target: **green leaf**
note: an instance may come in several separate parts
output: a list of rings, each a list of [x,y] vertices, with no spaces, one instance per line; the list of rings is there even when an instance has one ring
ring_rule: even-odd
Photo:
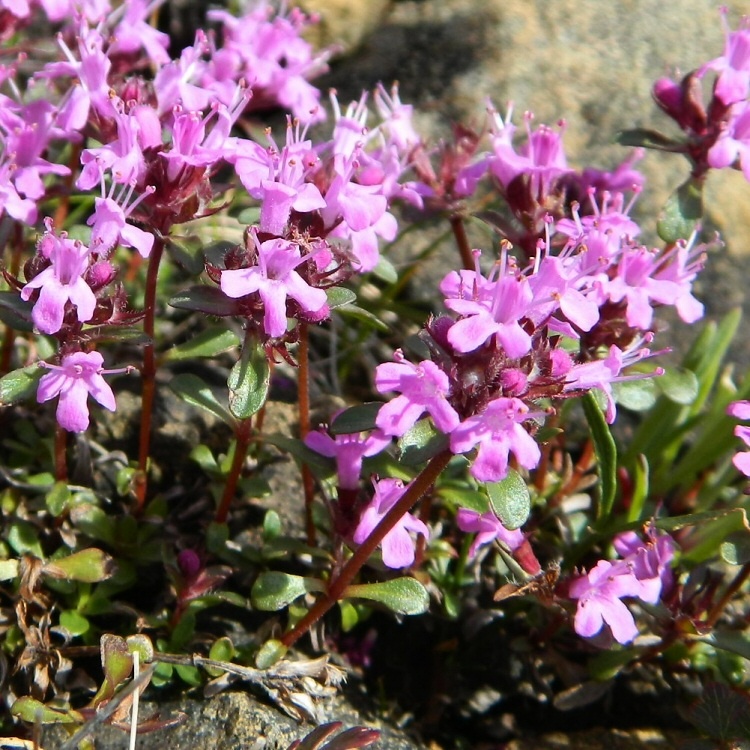
[[[209,658],[216,661],[231,661],[236,655],[236,650],[230,638],[224,636],[217,639],[212,645],[209,652]]]
[[[703,215],[703,180],[696,179],[691,177],[676,190],[670,197],[661,212],[657,224],[657,231],[661,239],[670,244],[674,243],[681,239],[689,239]]]
[[[340,600],[338,604],[341,616],[341,625],[343,632],[348,632],[354,628],[359,622],[359,610],[351,602],[344,600]]]
[[[614,397],[616,402],[626,408],[637,412],[646,411],[653,407],[656,402],[657,396],[657,388],[653,378],[646,378],[614,383],[612,387]]]
[[[598,464],[599,476],[599,499],[596,516],[598,523],[601,524],[608,519],[613,507],[617,484],[616,476],[617,462],[617,451],[615,443],[603,414],[592,393],[588,392],[582,398],[582,406],[590,428]]]
[[[110,578],[115,571],[114,559],[98,548],[88,548],[64,557],[47,562],[43,568],[43,575],[54,578],[68,580],[73,580],[86,583],[96,583]]]
[[[19,561],[16,559],[5,559],[0,561],[0,581],[12,580],[18,576]]]
[[[715,630],[711,635],[698,639],[702,642],[731,653],[736,654],[750,661],[750,636],[744,632]]]
[[[269,509],[266,513],[263,520],[263,537],[266,542],[276,539],[281,535],[282,529],[282,523],[279,514],[274,509]]]
[[[0,321],[1,321],[15,330],[29,332],[33,331],[33,325],[31,315],[34,303],[22,300],[18,292],[4,290],[0,292]]]
[[[356,302],[357,296],[353,291],[343,287],[332,287],[326,290],[327,302],[329,309],[335,309],[344,305]]]
[[[376,426],[375,421],[383,402],[367,402],[362,404],[348,408],[340,413],[333,419],[329,429],[330,435],[356,434],[364,431],[373,430]]]
[[[266,402],[270,385],[270,368],[264,347],[260,342],[254,342],[246,341],[243,347],[241,357],[231,370],[227,383],[230,390],[229,399],[229,410],[238,419],[247,419],[259,411]]]
[[[258,669],[266,670],[273,666],[286,655],[288,648],[281,641],[274,639],[270,639],[264,643],[258,651],[255,658],[255,664]]]
[[[338,312],[345,316],[352,317],[361,322],[366,323],[377,330],[383,332],[387,332],[390,330],[388,325],[372,313],[358,306],[351,304],[347,304],[337,308]]]
[[[745,530],[731,533],[721,545],[720,552],[722,559],[730,565],[744,565],[750,562],[750,534]]]
[[[37,364],[13,371],[0,378],[0,406],[11,405],[35,396],[39,381],[45,373],[45,368]]]
[[[138,653],[139,657],[139,664],[145,664],[153,662],[155,652],[153,644],[150,638],[146,635],[142,633],[126,636],[126,643],[129,654],[133,654]]]
[[[170,236],[167,240],[166,249],[170,256],[177,264],[181,266],[193,277],[199,276],[205,267],[204,261],[203,242],[200,236],[194,235],[186,235],[182,236]]]
[[[603,681],[612,679],[628,664],[639,657],[642,653],[642,649],[633,646],[619,649],[611,649],[598,654],[588,661],[588,667],[590,675],[597,680]]]
[[[417,466],[424,463],[447,448],[449,437],[435,428],[430,418],[422,418],[398,440],[399,461],[406,466]]]
[[[415,579],[410,577],[403,577],[380,583],[350,585],[344,592],[344,598],[360,598],[381,603],[397,614],[410,615],[417,615],[425,613],[429,607],[429,595],[424,586]]]
[[[698,395],[699,389],[699,384],[697,376],[693,371],[680,367],[668,367],[662,376],[656,379],[655,384],[669,400],[675,403],[683,405],[689,405],[693,403]]]
[[[199,407],[231,426],[234,421],[231,415],[218,400],[210,386],[198,376],[191,373],[183,373],[173,377],[169,382],[169,386],[174,393],[188,403]]]
[[[175,671],[180,678],[188,685],[192,687],[200,687],[204,682],[202,677],[201,670],[194,666],[181,664],[179,665],[174,665]]]
[[[216,325],[207,329],[189,341],[171,348],[166,354],[165,361],[178,361],[186,359],[213,357],[239,345],[240,340],[237,334],[222,325]]]
[[[236,300],[228,297],[217,287],[209,286],[194,286],[169,299],[169,305],[176,308],[200,312],[220,317],[231,316],[237,314],[238,306]]]
[[[517,471],[510,469],[504,479],[497,482],[489,482],[485,485],[489,500],[490,507],[495,515],[508,530],[514,530],[519,528],[527,521],[531,508],[531,503],[529,490],[527,484]]]
[[[461,484],[442,484],[437,490],[437,495],[456,508],[465,508],[476,511],[481,514],[489,511],[489,504],[487,495],[477,490],[466,487]]]
[[[66,483],[59,481],[54,484],[52,488],[45,497],[45,503],[49,511],[53,517],[58,517],[66,510],[71,499],[71,494]]]
[[[750,702],[745,694],[739,692],[721,683],[709,683],[704,688],[701,700],[691,708],[689,719],[696,727],[712,738],[723,742],[743,738],[750,738]]]
[[[391,262],[383,255],[381,254],[375,267],[371,272],[376,277],[388,284],[395,284],[399,279],[398,272]]]
[[[654,130],[646,128],[634,128],[618,132],[616,138],[616,142],[621,145],[631,147],[642,147],[650,149],[672,152],[686,152],[686,145],[685,141],[676,141]]]
[[[257,609],[265,611],[276,611],[282,609],[290,604],[299,597],[311,592],[321,592],[325,590],[325,584],[317,579],[293,575],[275,571],[260,573],[253,586],[251,594],[252,605]]]
[[[336,469],[334,459],[323,456],[314,451],[305,445],[301,440],[277,433],[273,433],[269,435],[264,435],[264,442],[271,444],[285,451],[301,462],[308,466],[316,475],[319,478],[325,478],[333,475]]]
[[[83,717],[75,711],[56,709],[48,707],[39,701],[29,696],[25,696],[16,700],[11,708],[11,714],[20,719],[33,725],[38,723],[45,724],[72,723],[83,723]]]
[[[63,611],[60,615],[60,625],[68,631],[73,637],[83,635],[90,630],[91,625],[88,619],[76,611]]]
[[[38,530],[30,523],[25,521],[17,520],[12,523],[7,534],[7,542],[16,553],[20,555],[29,553],[40,559],[44,557],[43,551],[40,543]]]
[[[90,341],[95,341],[99,343],[127,343],[133,345],[143,345],[151,343],[152,339],[140,329],[132,326],[112,325],[102,325],[89,327],[85,329],[86,338]]]

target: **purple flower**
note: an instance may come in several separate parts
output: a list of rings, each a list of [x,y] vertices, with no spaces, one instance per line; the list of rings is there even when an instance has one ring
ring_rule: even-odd
[[[750,420],[750,401],[737,401],[730,404],[727,409],[727,413],[734,418],[742,420]],[[744,451],[736,454],[733,458],[733,463],[736,468],[746,476],[750,477],[750,451]],[[746,446],[750,446],[750,427],[739,425],[735,427],[734,434],[742,440]]]
[[[513,551],[519,548],[525,542],[525,536],[519,529],[513,530],[507,530],[494,513],[490,511],[482,513],[466,508],[460,508],[457,514],[457,525],[462,531],[477,534],[471,546],[469,553],[471,557],[475,556],[479,548],[492,542],[496,539],[504,543]]]
[[[528,408],[520,399],[502,397],[491,401],[483,412],[467,419],[454,429],[450,437],[451,451],[456,454],[466,453],[479,444],[478,452],[469,472],[479,481],[498,482],[507,476],[509,453],[513,453],[519,465],[526,469],[534,469],[540,458],[540,450],[538,445],[521,424],[525,421],[543,416],[543,413],[531,413]]]
[[[99,352],[76,352],[63,358],[60,366],[41,363],[49,372],[40,378],[37,394],[37,402],[42,403],[59,396],[56,417],[60,426],[71,432],[83,432],[89,427],[89,417],[87,399],[89,394],[102,406],[111,411],[115,411],[116,405],[113,392],[102,376],[126,371],[125,369],[115,370],[106,370],[102,369],[103,357]]]
[[[413,426],[425,411],[431,415],[437,428],[447,435],[459,425],[459,416],[447,399],[450,392],[450,383],[447,375],[432,361],[426,360],[416,365],[405,360],[400,349],[393,354],[397,362],[380,364],[377,368],[375,382],[377,390],[381,393],[398,390],[401,394],[381,407],[376,418],[376,425],[388,436],[402,436]]]
[[[403,568],[413,564],[415,557],[415,543],[410,533],[420,534],[429,539],[429,529],[425,524],[410,513],[406,513],[384,537],[381,544],[383,563],[390,568]],[[399,479],[383,479],[373,483],[375,494],[363,513],[353,535],[353,542],[360,544],[366,540],[380,521],[405,492],[406,488]]]
[[[118,200],[109,197],[95,198],[95,211],[86,223],[92,227],[91,240],[91,248],[100,255],[107,255],[118,243],[123,246],[135,248],[143,258],[147,258],[153,246],[154,235],[130,224],[126,220],[141,201],[155,191],[150,185],[142,195],[131,201],[133,186],[128,189],[121,190]],[[114,194],[114,183],[110,195]]]
[[[229,297],[238,298],[258,292],[265,306],[264,321],[264,328],[268,336],[275,338],[283,335],[287,331],[286,298],[292,298],[305,313],[319,313],[327,307],[327,296],[324,290],[312,287],[293,269],[311,258],[308,256],[301,256],[299,246],[294,243],[280,239],[273,239],[259,244],[256,235],[254,236],[258,252],[258,265],[250,268],[223,271],[221,275],[221,290]]]
[[[727,106],[743,100],[747,97],[750,86],[750,21],[747,17],[743,18],[741,27],[736,31],[731,31],[728,26],[727,15],[728,11],[726,7],[721,7],[721,13],[726,36],[724,54],[705,64],[698,70],[698,76],[702,77],[709,69],[718,73],[718,78],[714,90],[715,96]]]
[[[714,168],[721,168],[732,166],[738,160],[745,179],[750,181],[750,102],[742,102],[732,106],[731,115],[729,121],[714,145],[709,150],[707,159],[710,166]]]
[[[639,596],[642,589],[641,584],[629,568],[620,561],[614,563],[602,559],[585,575],[573,581],[569,589],[570,598],[579,600],[574,621],[574,630],[583,637],[592,637],[599,633],[606,622],[616,641],[622,644],[630,643],[639,633],[632,614],[621,599],[626,596]]]
[[[491,336],[496,335],[509,358],[519,358],[528,353],[531,347],[531,338],[518,322],[529,314],[533,296],[528,280],[524,277],[513,274],[506,274],[501,271],[500,277],[495,281],[491,293],[480,287],[482,297],[478,299],[447,299],[445,303],[448,308],[465,317],[456,322],[448,334],[448,340],[457,352],[465,353],[473,351],[483,345]],[[492,294],[490,301],[485,298]]]
[[[21,292],[21,298],[28,301],[34,289],[40,289],[39,296],[32,310],[32,318],[38,330],[47,334],[57,333],[62,327],[65,311],[66,303],[71,302],[76,308],[79,322],[85,322],[92,319],[96,305],[96,296],[83,277],[89,265],[90,249],[79,241],[70,240],[64,232],[58,237],[53,231],[51,219],[46,219],[47,230],[39,242],[39,252],[50,261],[50,265],[25,284]]]
[[[360,433],[336,435],[332,437],[322,430],[309,432],[304,441],[307,446],[318,453],[328,457],[335,457],[340,488],[347,489],[358,489],[363,458],[373,456],[385,449],[391,440],[380,430],[374,430],[364,439]]]
[[[527,143],[516,152],[510,140],[513,131],[502,128],[493,140],[495,156],[490,161],[489,169],[505,189],[514,179],[522,175],[529,176],[531,193],[538,201],[548,194],[553,180],[572,171],[568,167],[562,143],[562,130],[565,124],[560,121],[561,130],[559,134],[547,126],[542,125],[532,132],[530,124],[534,116],[527,112],[524,117],[528,138]]]
[[[668,534],[658,531],[649,525],[646,530],[647,537],[645,541],[633,531],[620,533],[613,539],[613,544],[618,554],[622,556],[624,563],[628,565],[642,587],[638,597],[647,603],[656,604],[664,590],[669,590],[673,583],[673,576],[670,565],[675,553],[676,546],[673,540]]]

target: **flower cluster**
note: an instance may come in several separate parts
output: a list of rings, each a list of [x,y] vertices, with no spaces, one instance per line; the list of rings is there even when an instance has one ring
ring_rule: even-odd
[[[675,554],[675,544],[669,535],[659,534],[649,527],[645,543],[635,532],[628,532],[618,535],[614,541],[615,550],[623,557],[615,561],[601,560],[588,573],[570,582],[569,597],[578,601],[574,624],[576,632],[583,637],[597,636],[606,623],[615,640],[623,644],[632,641],[639,633],[631,612],[621,600],[626,597],[636,597],[649,604],[657,603],[664,592],[668,592],[672,584],[672,574],[669,566]]]

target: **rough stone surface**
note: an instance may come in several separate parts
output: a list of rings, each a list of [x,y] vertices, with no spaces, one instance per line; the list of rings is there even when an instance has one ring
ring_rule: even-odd
[[[320,19],[318,24],[307,32],[307,37],[319,47],[334,45],[343,53],[350,52],[357,49],[360,45],[382,22],[391,4],[391,0],[301,0],[300,5],[306,12],[318,14]]]
[[[180,701],[158,706],[158,712],[164,719],[179,712],[187,714],[187,721],[175,728],[160,730],[139,736],[137,743],[138,750],[260,750],[286,750],[292,741],[308,734],[314,727],[309,724],[300,724],[243,692],[222,693],[208,702],[187,698]],[[347,701],[340,697],[323,705],[324,721],[341,721],[344,728],[355,726],[367,726],[381,731],[381,739],[371,747],[375,750],[419,750],[423,747],[409,739],[405,732],[397,730],[381,721],[355,711]],[[123,731],[106,726],[97,729],[92,736],[97,750],[121,750],[127,746],[128,735]],[[68,737],[56,727],[45,734],[42,745],[45,750],[57,750]],[[156,712],[156,705],[145,703],[139,715],[146,717]]]
[[[447,135],[451,120],[482,122],[488,96],[502,113],[513,100],[517,125],[526,109],[534,112],[537,124],[566,120],[565,144],[569,162],[574,167],[590,165],[608,169],[621,161],[627,151],[613,142],[619,130],[645,126],[676,134],[672,124],[654,105],[650,93],[654,79],[664,75],[679,76],[722,53],[724,42],[717,1],[709,0],[629,0],[612,4],[590,0],[407,0],[394,3],[381,26],[370,35],[357,54],[338,62],[320,85],[335,87],[343,101],[359,97],[362,89],[370,89],[378,82],[399,81],[402,100],[416,104],[416,124],[432,140]],[[749,306],[737,265],[750,249],[750,187],[740,173],[724,170],[709,175],[706,200],[708,224],[720,231],[727,247],[711,258],[702,288],[708,316],[718,318],[737,305]],[[639,166],[647,177],[646,187],[635,208],[636,218],[648,219],[647,231],[651,229],[657,209],[688,176],[687,162],[677,156],[648,152]],[[446,244],[435,255],[423,284],[432,285],[455,263],[455,251]],[[437,229],[411,241],[406,251],[411,258],[436,239]],[[740,0],[727,3],[734,26],[748,5]],[[744,365],[750,364],[750,347],[737,344],[733,356]],[[475,242],[488,246],[490,236],[480,234]],[[714,293],[714,281],[720,286],[720,293]]]
[[[588,732],[564,733],[554,733],[530,740],[516,740],[508,743],[505,750],[674,750],[684,745],[685,737],[672,733],[664,733],[658,730],[639,729],[626,731],[601,729]]]

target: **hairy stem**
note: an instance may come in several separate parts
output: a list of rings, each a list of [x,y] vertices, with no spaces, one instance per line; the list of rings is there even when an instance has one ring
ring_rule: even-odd
[[[298,362],[299,370],[298,385],[299,421],[300,439],[304,440],[310,430],[309,362],[309,337],[308,324],[304,322],[299,323],[299,341]],[[307,542],[311,547],[316,545],[316,534],[312,512],[314,493],[314,478],[309,468],[303,463],[302,468],[302,475],[305,509],[305,522]]]
[[[143,328],[150,341],[144,345],[142,372],[142,405],[139,442],[138,470],[135,482],[136,512],[141,512],[145,504],[147,492],[147,476],[152,423],[152,416],[155,394],[156,362],[154,342],[156,307],[156,296],[158,272],[165,245],[163,237],[157,234],[149,258],[149,263],[147,273],[144,305],[145,309]]]
[[[452,457],[451,451],[445,450],[432,458],[428,464],[409,486],[405,493],[383,517],[368,537],[357,549],[335,578],[331,582],[326,593],[317,600],[313,606],[298,624],[281,638],[281,642],[288,647],[294,644],[303,634],[332,608],[342,597],[346,589],[386,535],[398,522],[428,491],[445,468]]]
[[[471,248],[466,231],[463,218],[457,214],[450,217],[450,223],[460,254],[463,267],[468,270],[473,270],[475,267],[475,263]]]

